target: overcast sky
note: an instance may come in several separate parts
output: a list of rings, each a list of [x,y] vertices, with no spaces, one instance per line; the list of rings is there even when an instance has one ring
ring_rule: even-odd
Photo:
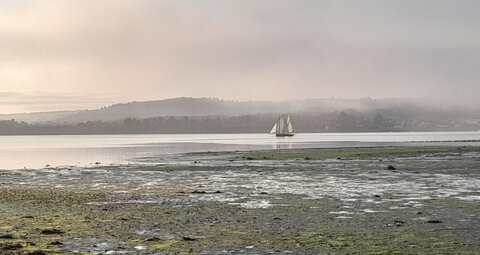
[[[344,98],[425,97],[442,103],[480,106],[480,1],[445,0],[369,0],[333,1],[313,0],[309,1],[255,0],[173,0],[169,1],[151,0],[48,0],[42,1],[20,0],[0,0],[0,113],[88,108],[92,108],[116,102],[158,99],[184,96],[201,97],[214,97],[239,100],[275,100],[338,97]]]

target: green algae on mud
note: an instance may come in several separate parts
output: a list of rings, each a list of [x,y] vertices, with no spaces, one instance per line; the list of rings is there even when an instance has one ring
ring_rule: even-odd
[[[241,157],[242,159],[255,160],[275,160],[298,159],[305,159],[309,160],[320,159],[340,159],[363,158],[377,158],[395,156],[415,156],[436,153],[455,153],[478,152],[480,151],[480,147],[376,147],[372,148],[339,148],[331,149],[327,148],[317,149],[301,149],[287,150],[251,152]]]
[[[280,251],[296,251],[301,254],[335,253],[348,254],[382,254],[427,253],[433,249],[441,253],[455,253],[458,242],[457,238],[448,232],[437,232],[425,226],[417,227],[413,225],[401,228],[385,226],[384,222],[371,218],[367,221],[352,221],[347,223],[333,219],[327,212],[339,207],[334,200],[306,200],[301,197],[289,195],[277,196],[277,204],[294,204],[288,208],[276,207],[262,210],[254,209],[239,209],[235,206],[218,203],[212,203],[186,208],[173,208],[169,206],[142,204],[91,206],[85,204],[93,197],[98,199],[98,194],[85,195],[83,201],[77,193],[70,199],[52,200],[44,207],[41,190],[32,190],[36,195],[18,200],[0,200],[3,215],[10,215],[1,219],[0,235],[9,233],[15,236],[14,240],[0,241],[0,244],[20,244],[23,248],[16,251],[20,254],[40,250],[50,254],[68,254],[72,252],[64,247],[52,244],[57,241],[65,243],[69,239],[74,238],[78,240],[94,237],[101,241],[116,236],[116,246],[132,250],[136,247],[145,246],[146,250],[136,252],[146,254],[160,252],[167,254],[196,254],[207,251],[207,254],[215,254],[218,250],[236,248],[239,252],[246,247],[252,247],[252,252],[262,253]],[[135,233],[139,228],[154,231],[159,228],[176,234],[168,238],[154,238]],[[42,235],[40,229],[62,229],[66,234],[56,235]],[[64,201],[81,202],[76,206],[67,206]],[[186,234],[194,236],[187,240],[183,238]],[[46,197],[56,192],[48,190]],[[59,192],[64,196],[71,193]],[[82,252],[88,253],[88,248]]]
[[[1,216],[0,221],[0,235],[10,234],[13,238],[9,240],[0,240],[0,245],[13,244],[20,245],[22,248],[15,250],[15,254],[27,254],[30,252],[40,251],[50,254],[63,254],[58,245],[62,239],[71,237],[90,236],[95,234],[95,230],[89,223],[88,217],[84,217],[81,213],[84,202],[93,199],[105,199],[105,194],[101,194],[97,192],[76,191],[60,189],[1,189],[0,194]]]

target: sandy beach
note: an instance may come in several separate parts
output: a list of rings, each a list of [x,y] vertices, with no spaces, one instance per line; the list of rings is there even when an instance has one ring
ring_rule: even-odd
[[[98,165],[90,167],[48,167],[37,169],[0,170],[0,254],[476,254],[480,253],[480,148],[475,146],[443,147],[396,146],[392,147],[276,150],[190,153],[175,155],[175,162],[166,157],[164,163],[153,165]]]

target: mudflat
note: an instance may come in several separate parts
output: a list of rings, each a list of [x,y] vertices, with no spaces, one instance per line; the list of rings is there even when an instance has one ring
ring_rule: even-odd
[[[87,168],[63,167],[35,169],[0,170],[0,254],[444,254],[480,254],[480,146],[445,147],[398,146],[391,147],[281,150],[191,153],[172,156],[159,165],[130,165],[98,166]]]

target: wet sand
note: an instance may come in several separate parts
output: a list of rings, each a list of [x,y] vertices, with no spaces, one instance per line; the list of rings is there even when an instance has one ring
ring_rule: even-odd
[[[213,152],[181,154],[167,157],[158,165],[130,165],[29,169],[0,171],[0,254],[190,254],[476,254],[480,253],[480,147],[392,147],[280,150],[281,151]]]

